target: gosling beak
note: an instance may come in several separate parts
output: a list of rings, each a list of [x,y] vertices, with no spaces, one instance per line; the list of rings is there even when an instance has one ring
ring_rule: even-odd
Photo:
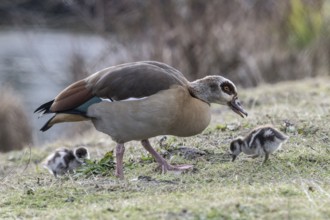
[[[236,113],[242,117],[244,118],[244,114],[246,116],[248,116],[248,113],[244,110],[239,101],[237,97],[235,97],[231,100],[233,101],[228,102],[229,107]]]
[[[231,155],[232,157],[232,162],[234,162],[237,157],[237,156],[233,154]]]

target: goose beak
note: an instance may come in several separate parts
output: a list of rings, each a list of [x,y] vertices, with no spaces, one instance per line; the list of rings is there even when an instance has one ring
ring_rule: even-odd
[[[244,116],[248,116],[248,113],[244,110],[239,101],[237,97],[235,97],[231,100],[233,101],[228,102],[229,107],[236,113],[242,117],[244,118]]]
[[[234,162],[237,157],[237,156],[233,154],[231,155],[232,157],[232,162]]]

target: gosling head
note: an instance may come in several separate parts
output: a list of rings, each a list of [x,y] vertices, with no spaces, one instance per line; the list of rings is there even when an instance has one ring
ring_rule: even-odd
[[[240,103],[238,99],[236,86],[229,80],[221,76],[208,76],[201,79],[194,81],[190,83],[190,87],[189,89],[193,96],[202,100],[208,103],[215,103],[223,105],[228,105],[234,112],[238,114],[242,117],[249,115],[243,108]]]
[[[232,157],[232,161],[236,161],[235,160],[240,153],[242,152],[242,148],[244,145],[244,141],[242,137],[239,137],[235,139],[231,142],[230,147],[230,154]]]
[[[74,155],[77,161],[81,162],[79,163],[84,163],[85,158],[86,159],[90,159],[89,153],[87,148],[83,147],[77,147],[79,148],[75,148],[73,154],[74,152]]]

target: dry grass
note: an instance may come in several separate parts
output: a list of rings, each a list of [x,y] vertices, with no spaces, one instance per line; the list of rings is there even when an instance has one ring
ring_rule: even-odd
[[[224,107],[213,106],[213,119],[211,124],[202,134],[188,138],[169,137],[166,141],[167,147],[160,147],[159,143],[160,137],[152,139],[152,144],[160,151],[165,154],[173,153],[168,159],[173,163],[189,163],[195,165],[196,171],[182,175],[168,174],[162,175],[153,170],[156,166],[137,141],[127,144],[127,150],[124,158],[126,180],[120,181],[113,176],[92,176],[88,178],[69,175],[59,179],[54,178],[45,170],[40,167],[40,162],[51,151],[59,147],[66,146],[72,148],[78,144],[85,144],[90,148],[92,159],[99,159],[116,145],[107,136],[96,132],[91,132],[69,141],[61,140],[46,145],[39,149],[32,149],[31,161],[27,170],[23,171],[29,160],[29,151],[13,152],[1,155],[0,190],[2,197],[0,204],[0,218],[69,219],[217,219],[327,219],[330,214],[330,169],[329,165],[330,157],[330,127],[328,123],[330,118],[330,78],[305,80],[300,82],[289,82],[276,85],[265,85],[255,89],[240,91],[240,96],[250,114],[248,118],[242,119]],[[261,166],[262,159],[253,160],[241,155],[235,163],[230,162],[228,151],[229,144],[232,138],[246,133],[255,126],[271,122],[291,137],[282,149],[270,157],[270,163]],[[193,159],[174,153],[180,146],[192,147],[204,152],[204,155],[200,155]]]
[[[9,86],[5,86],[0,89],[0,143],[0,152],[7,152],[13,150],[17,150],[21,149],[26,145],[32,143],[32,135],[31,126],[29,121],[24,111],[24,107],[20,98],[12,90]]]

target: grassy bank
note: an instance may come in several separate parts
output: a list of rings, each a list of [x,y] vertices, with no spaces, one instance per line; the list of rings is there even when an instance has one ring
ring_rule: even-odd
[[[255,89],[240,91],[240,97],[249,113],[249,118],[242,119],[222,106],[213,105],[213,117],[211,125],[201,134],[190,138],[180,138],[170,137],[160,146],[160,137],[152,139],[152,144],[173,163],[186,163],[195,165],[194,171],[183,175],[171,173],[163,175],[155,171],[156,164],[137,142],[128,143],[125,158],[125,181],[120,181],[112,176],[96,176],[70,175],[56,179],[40,166],[40,161],[56,148],[65,146],[71,148],[79,144],[85,144],[91,152],[91,158],[97,160],[115,147],[115,143],[106,136],[93,131],[73,140],[63,140],[30,150],[4,154],[0,155],[0,191],[1,195],[0,208],[0,218],[70,219],[74,218],[79,219],[327,219],[330,215],[330,124],[330,78],[325,78],[261,86]],[[251,159],[241,154],[238,160],[232,163],[228,154],[229,143],[234,137],[245,134],[254,127],[263,124],[273,124],[291,137],[283,148],[270,157],[270,162],[261,167],[262,159]],[[198,151],[188,153],[183,151],[182,147],[196,148]]]

